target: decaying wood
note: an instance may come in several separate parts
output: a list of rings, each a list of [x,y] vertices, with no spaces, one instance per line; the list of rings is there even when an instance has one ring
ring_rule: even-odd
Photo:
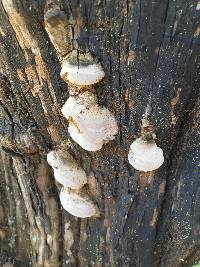
[[[200,149],[199,127],[200,129],[199,99],[200,85],[200,38],[199,31],[200,15],[199,0],[169,0],[97,1],[89,0],[49,1],[51,9],[54,3],[61,16],[58,29],[66,33],[67,39],[53,44],[45,28],[44,14],[49,8],[44,1],[1,0],[0,5],[0,141],[1,145],[0,174],[0,265],[5,267],[9,263],[15,266],[45,266],[51,267],[64,266],[113,266],[168,267],[191,266],[200,259],[200,225],[199,221],[200,199],[200,172],[199,167]],[[89,50],[102,65],[107,78],[95,87],[99,102],[115,114],[120,130],[116,139],[103,146],[102,150],[95,152],[87,152],[82,149],[69,138],[67,131],[67,122],[61,113],[61,108],[68,97],[68,86],[60,77],[62,58],[73,48],[83,52]],[[90,178],[87,188],[100,210],[101,218],[78,219],[70,215],[61,208],[58,196],[60,188],[55,183],[52,171],[46,160],[47,152],[64,142],[68,143],[70,151],[86,172]],[[142,117],[148,106],[150,107],[150,120],[156,133],[158,145],[164,150],[165,162],[160,169],[152,173],[142,173],[134,170],[128,163],[127,156],[130,145],[140,133]],[[57,28],[57,22],[50,25]],[[55,28],[50,34],[57,33]]]

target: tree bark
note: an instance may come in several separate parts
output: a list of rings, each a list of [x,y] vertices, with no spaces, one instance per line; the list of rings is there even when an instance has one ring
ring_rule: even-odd
[[[196,0],[116,0],[73,0],[57,2],[68,17],[70,26],[69,45],[83,52],[89,50],[101,63],[106,74],[106,79],[95,87],[99,103],[114,113],[119,125],[119,133],[114,140],[104,145],[100,151],[94,152],[85,151],[71,139],[67,131],[67,120],[62,116],[61,109],[68,97],[68,86],[60,77],[60,57],[50,40],[44,26],[45,1],[1,0],[0,5],[0,141],[1,147],[0,172],[0,264],[5,267],[9,262],[13,266],[44,266],[55,267],[114,266],[167,267],[191,266],[200,259],[200,140],[199,136],[200,118],[200,53],[200,2]],[[60,188],[55,182],[52,170],[46,161],[47,152],[66,142],[72,154],[90,177],[88,188],[92,197],[100,209],[100,218],[79,219],[70,215],[61,207],[58,196]],[[157,136],[157,143],[164,151],[165,161],[162,167],[154,172],[144,173],[137,171],[128,163],[127,156],[130,145],[140,132],[141,120],[148,105],[151,110],[151,121]]]

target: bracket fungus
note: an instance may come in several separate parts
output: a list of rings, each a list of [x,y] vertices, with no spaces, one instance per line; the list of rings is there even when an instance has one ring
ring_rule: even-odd
[[[129,163],[137,170],[146,172],[155,170],[159,168],[163,163],[164,161],[163,150],[159,147],[156,144],[155,140],[156,136],[154,132],[153,128],[150,122],[147,117],[148,114],[145,114],[142,120],[141,131],[141,137],[138,138],[131,144],[128,156]]]
[[[97,217],[99,216],[99,210],[98,208],[91,200],[87,195],[83,193],[79,193],[74,190],[72,190],[68,188],[63,188],[60,193],[60,200],[63,207],[66,211],[75,216],[81,218],[85,218],[94,216]]]
[[[105,74],[100,64],[96,63],[90,52],[88,52],[84,54],[80,54],[75,50],[73,50],[64,61],[63,64],[60,75],[64,81],[71,84],[75,86],[82,86],[80,87],[89,86],[99,82],[104,78]]]
[[[149,141],[145,141],[145,140],[141,138],[138,138],[131,144],[128,156],[129,163],[137,170],[146,172],[155,170],[159,168],[163,163],[164,161],[163,150],[157,146],[154,140]]]
[[[47,161],[50,166],[54,169],[54,175],[56,180],[61,184],[66,187],[69,187],[73,189],[80,190],[87,182],[87,177],[84,170],[80,167],[74,159],[67,151],[64,151],[62,149],[58,150],[50,151],[47,156]]]
[[[86,91],[78,96],[70,96],[63,107],[62,110],[63,115],[67,118],[69,122],[69,126],[68,130],[73,140],[79,144],[83,149],[90,151],[96,151],[102,148],[103,144],[108,142],[109,140],[113,140],[118,131],[117,123],[113,114],[106,108],[98,105],[96,96],[90,92]]]

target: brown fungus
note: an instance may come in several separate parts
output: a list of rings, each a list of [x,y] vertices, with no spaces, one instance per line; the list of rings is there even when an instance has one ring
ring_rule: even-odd
[[[71,27],[66,13],[60,9],[59,5],[53,4],[49,5],[47,5],[46,10],[44,17],[45,28],[50,38],[50,39],[54,46],[58,51],[61,56],[65,56],[66,55],[72,50],[71,33]]]

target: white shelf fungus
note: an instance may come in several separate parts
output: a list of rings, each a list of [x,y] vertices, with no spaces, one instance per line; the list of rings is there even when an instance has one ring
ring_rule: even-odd
[[[114,116],[109,110],[104,107],[103,108],[98,105],[96,97],[93,93],[85,92],[77,97],[71,96],[67,101],[63,107],[62,110],[63,115],[67,118],[69,122],[69,126],[68,130],[73,140],[79,144],[83,149],[90,151],[96,151],[102,148],[103,144],[114,138],[118,131],[118,127]]]
[[[155,141],[148,142],[143,140],[142,138],[138,138],[131,144],[129,153],[128,158],[130,164],[137,170],[146,172],[155,170],[159,168],[163,163],[164,161],[163,150],[156,145]]]
[[[53,166],[55,179],[61,184],[66,187],[70,187],[70,188],[78,190],[84,186],[87,182],[87,178],[84,170],[78,165],[74,159],[67,151],[60,150],[48,152],[47,159],[47,161],[52,168]]]
[[[105,74],[100,64],[97,64],[89,52],[85,54],[77,54],[77,51],[72,51],[67,58],[63,63],[62,69],[60,75],[65,81],[76,86],[88,86],[99,82],[104,78]]]
[[[92,202],[86,194],[82,193],[78,193],[75,191],[69,189],[69,188],[65,188],[61,190],[60,195],[60,200],[63,207],[66,211],[75,216],[81,218],[85,218],[93,216],[97,216],[99,215],[99,211],[97,206]]]

